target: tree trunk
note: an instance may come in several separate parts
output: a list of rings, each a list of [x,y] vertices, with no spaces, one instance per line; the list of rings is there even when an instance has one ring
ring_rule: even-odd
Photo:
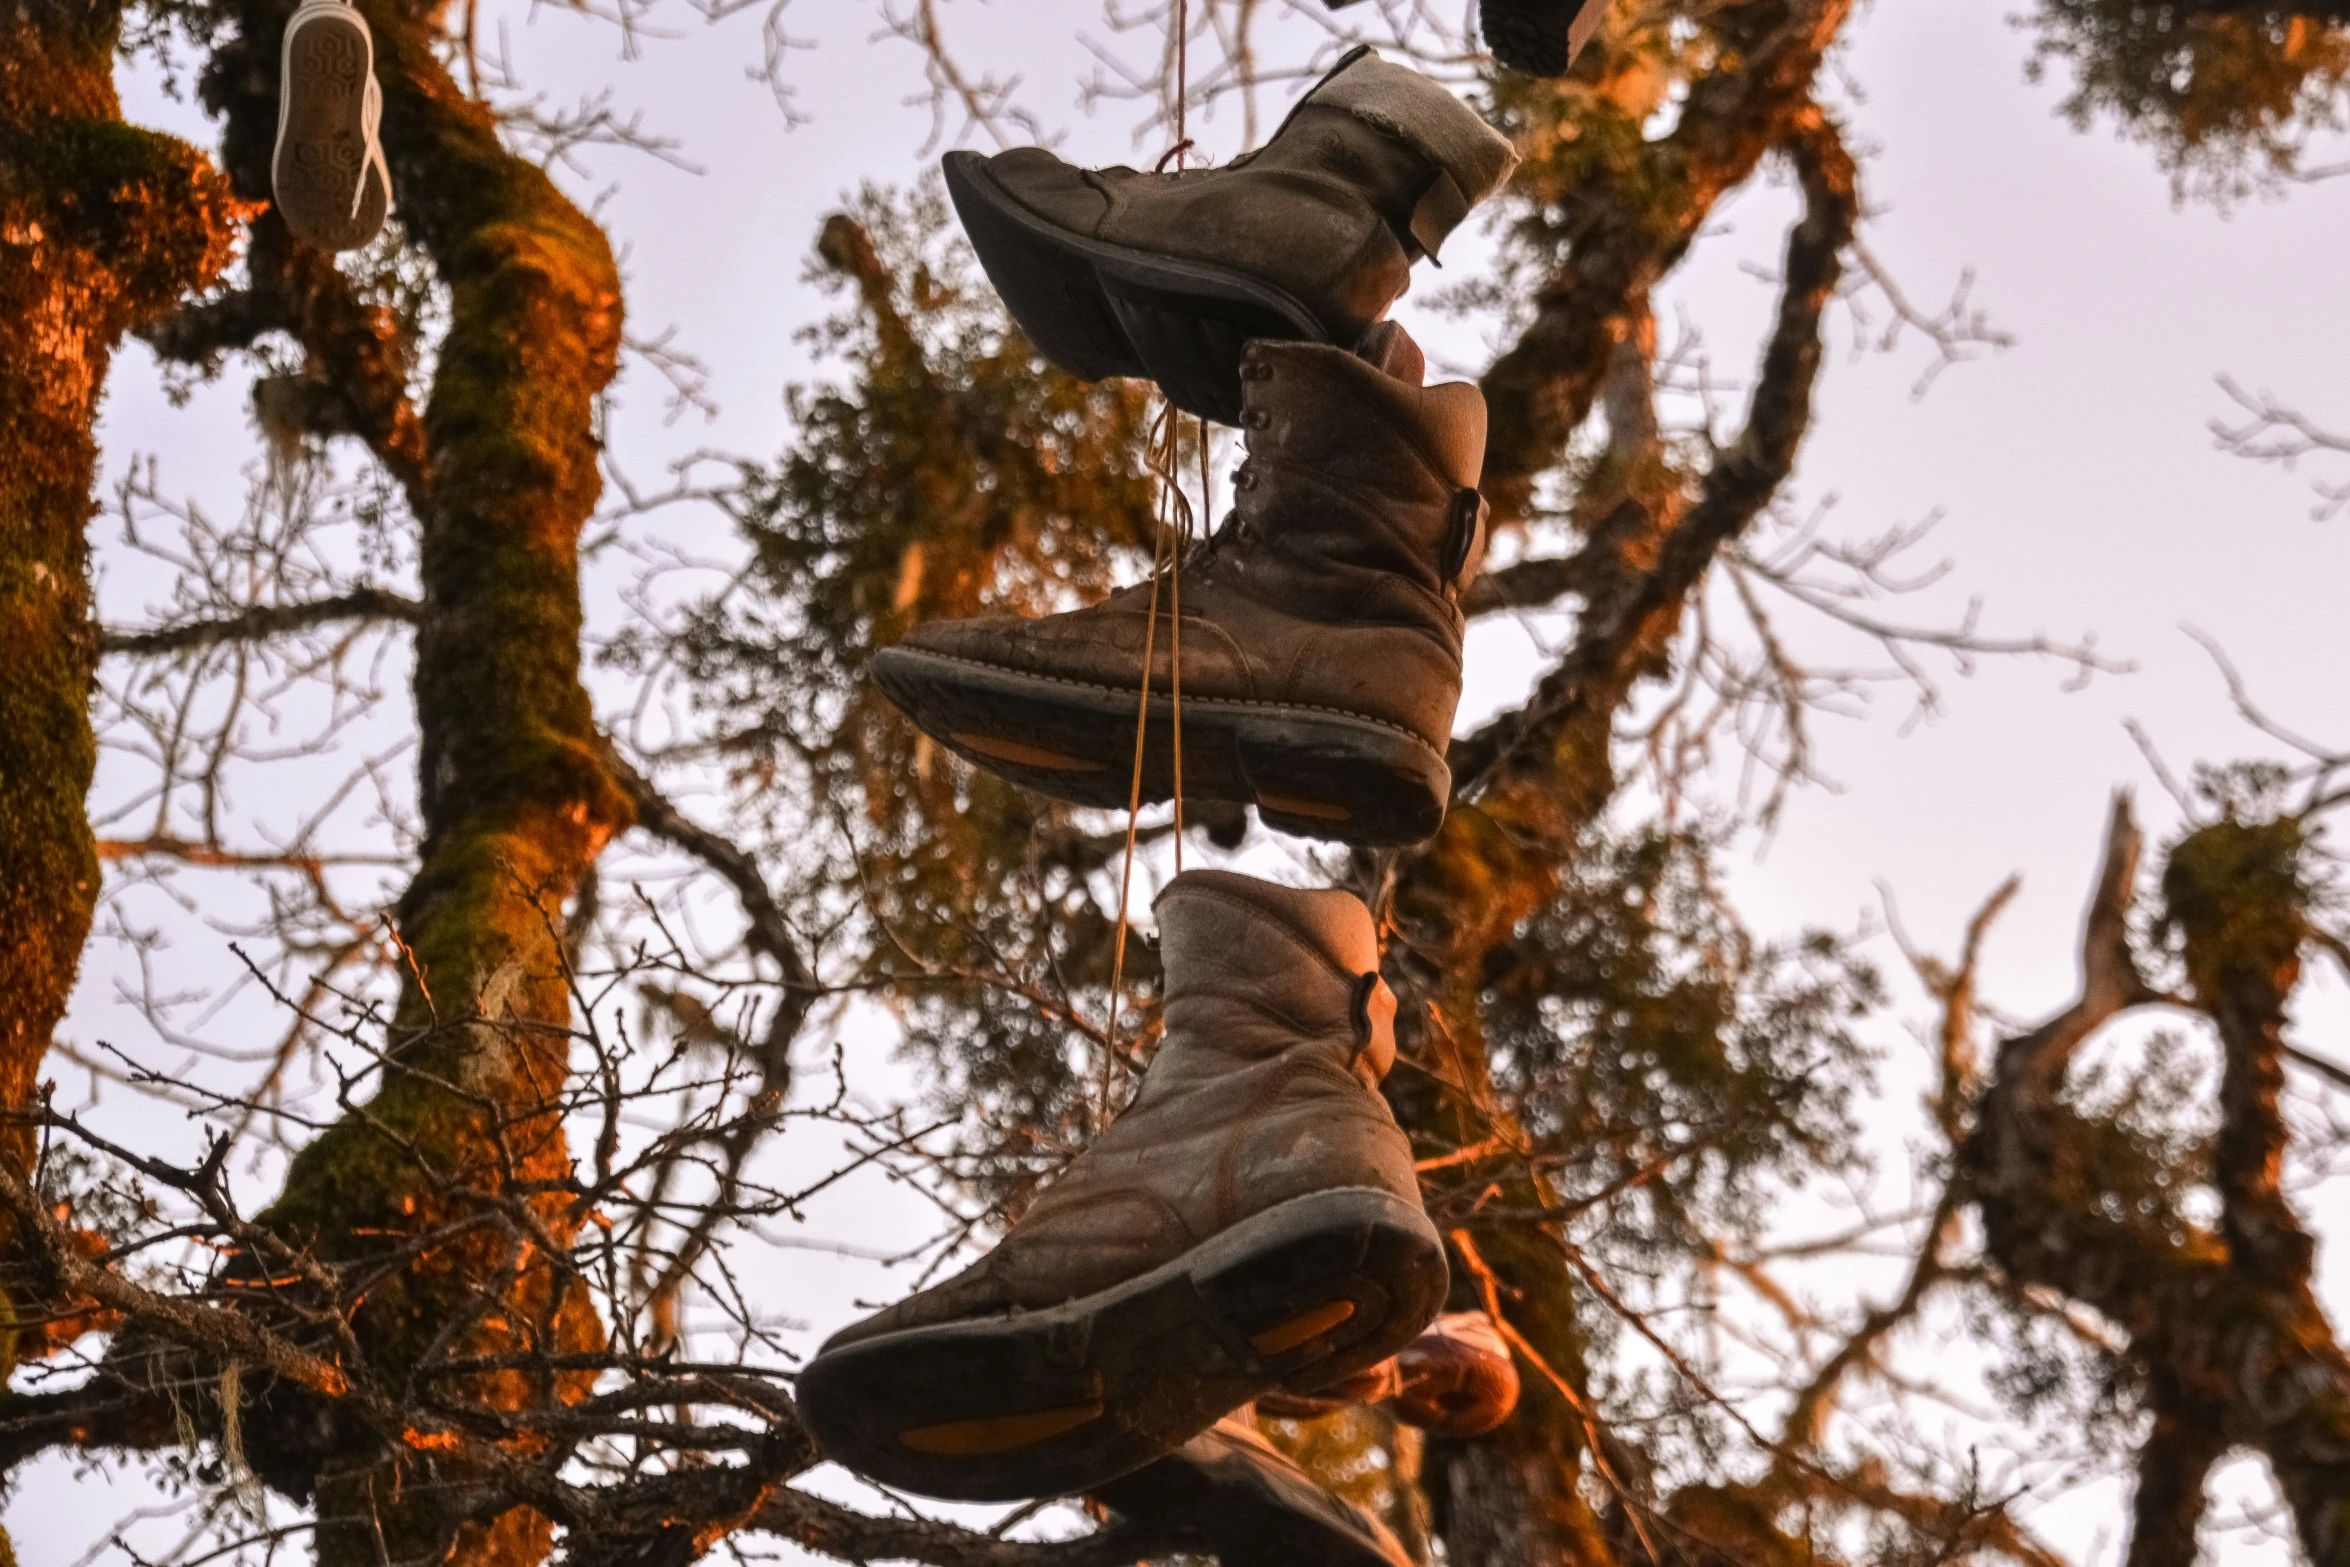
[[[2017,1284],[2038,1286],[2089,1304],[2129,1335],[2127,1354],[2148,1386],[2157,1419],[2140,1466],[2137,1527],[2176,1535],[2202,1513],[2202,1475],[2215,1453],[2242,1444],[2266,1455],[2315,1567],[2350,1567],[2350,1367],[2310,1283],[2310,1239],[2277,1184],[2285,1131],[2277,1105],[2284,1014],[2312,901],[2302,823],[2291,817],[2253,824],[2230,817],[2194,830],[2172,849],[2163,879],[2166,924],[2181,937],[2192,1002],[2216,1022],[2225,1060],[2212,1173],[2223,1207],[2217,1231],[2188,1224],[2141,1191],[2110,1191],[2092,1152],[2110,1130],[2087,1120],[2061,1096],[2067,1063],[2097,1028],[2130,1007],[2162,1000],[2140,977],[2126,937],[2140,839],[2124,802],[2117,802],[2082,950],[2086,982],[2076,1005],[2033,1031],[2004,1041],[1961,1166],[1982,1215],[1987,1255]],[[2177,1561],[2175,1539],[2133,1540],[2132,1563]]]
[[[112,77],[119,4],[53,0],[15,11],[0,33],[0,673],[0,1002],[0,1167],[21,1178],[29,1173],[36,1139],[23,1114],[33,1103],[40,1063],[68,1001],[101,882],[85,801],[96,759],[88,707],[97,648],[87,566],[97,452],[93,426],[112,351],[125,331],[216,276],[228,259],[235,229],[226,186],[200,154],[176,140],[124,125]],[[45,1306],[26,1297],[29,1280],[6,1276],[0,1325],[24,1321],[27,1354],[49,1341],[36,1327]],[[0,1214],[0,1261],[14,1253],[13,1220]],[[0,1340],[0,1371],[14,1359],[15,1347]]]
[[[549,1262],[582,1219],[561,1191],[571,1172],[561,1121],[572,1024],[563,940],[564,904],[630,808],[604,767],[580,671],[579,535],[600,494],[594,403],[614,373],[621,328],[621,284],[605,235],[537,166],[502,147],[489,109],[465,97],[434,54],[440,8],[368,3],[400,222],[449,290],[451,316],[420,428],[394,375],[365,374],[342,429],[362,435],[404,486],[420,530],[422,593],[414,679],[425,834],[419,866],[395,913],[409,959],[381,1082],[370,1100],[297,1156],[271,1220],[305,1236],[356,1281],[368,1258],[437,1226],[461,1227],[367,1291],[354,1323],[375,1373],[395,1386],[439,1360],[487,1355],[534,1357],[594,1347],[602,1335],[582,1286]],[[322,1564],[437,1559],[500,1567],[543,1558],[552,1526],[528,1509],[477,1518],[465,1503],[468,1476],[285,1411],[265,1434],[247,1422],[255,1469],[294,1495],[316,1494]],[[382,325],[268,215],[257,226],[255,279],[265,318],[294,330],[322,369],[386,364]],[[228,117],[227,162],[245,193],[265,193],[283,2],[239,6],[242,38],[215,56],[205,94]],[[441,1402],[489,1412],[579,1397],[578,1376],[527,1366],[429,1379]]]

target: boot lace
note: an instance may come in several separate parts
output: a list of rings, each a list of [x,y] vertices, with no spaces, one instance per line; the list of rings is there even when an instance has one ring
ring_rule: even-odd
[[[372,169],[381,179],[386,193],[386,216],[393,212],[392,183],[388,166],[379,138],[379,132],[382,115],[382,92],[371,70],[365,86],[363,104],[363,121],[365,144],[362,163],[352,202],[351,216],[356,218],[364,202],[368,175]]]
[[[369,70],[363,91],[362,122],[364,145],[350,215],[356,217],[364,203],[370,170],[381,177],[386,195],[386,216],[394,210],[389,167],[379,139],[382,110],[382,90],[373,70],[371,44]],[[352,0],[304,0],[287,23],[287,38],[307,19],[325,11],[341,9],[357,12]],[[280,89],[279,136],[283,138],[291,98]]]

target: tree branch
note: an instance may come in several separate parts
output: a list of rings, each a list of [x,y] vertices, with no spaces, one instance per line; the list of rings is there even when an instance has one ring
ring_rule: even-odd
[[[2019,1287],[2045,1289],[2091,1307],[2121,1329],[2156,1415],[2156,1434],[2142,1458],[2139,1528],[2172,1536],[2199,1511],[2205,1444],[2257,1446],[2269,1460],[2311,1560],[2330,1566],[2350,1559],[2350,1364],[2309,1284],[2310,1243],[2276,1180],[2285,1132],[2275,1104],[2282,1073],[2278,1031],[2307,925],[2298,818],[2248,823],[2231,815],[2193,830],[2172,849],[2164,874],[2165,924],[2180,934],[2194,1002],[2218,1024],[2224,1058],[2220,1130],[2212,1162],[2224,1212],[2218,1234],[2179,1219],[2166,1199],[2108,1186],[2094,1150],[2113,1134],[2062,1101],[2065,1067],[2094,1030],[2133,1007],[2170,1000],[2143,979],[2127,938],[2140,838],[2124,798],[2117,797],[2083,934],[2081,997],[2042,1026],[2004,1042],[1959,1163],[1979,1203],[1988,1255]],[[2135,1567],[2190,1559],[2147,1536],[2131,1552]]]
[[[1456,798],[1475,798],[1521,757],[1538,749],[1577,713],[1601,704],[1611,713],[1623,691],[1660,650],[1690,593],[1725,543],[1750,525],[1791,470],[1811,414],[1811,395],[1822,353],[1819,323],[1840,275],[1842,253],[1852,238],[1858,214],[1853,165],[1832,122],[1815,105],[1794,114],[1786,143],[1806,196],[1806,214],[1789,235],[1779,309],[1744,427],[1709,469],[1697,499],[1657,545],[1652,567],[1633,570],[1619,588],[1588,608],[1573,646],[1525,705],[1452,745]],[[1629,543],[1639,520],[1628,501],[1597,530],[1583,560],[1619,534]]]
[[[109,628],[101,636],[101,648],[106,654],[144,656],[205,649],[230,641],[254,641],[344,620],[380,620],[415,625],[424,613],[421,602],[387,589],[363,587],[333,597],[301,603],[256,605],[237,614],[141,629]]]
[[[1615,348],[1645,314],[1652,286],[1676,265],[1722,194],[1745,181],[1765,154],[1786,139],[1796,119],[1808,112],[1812,76],[1850,9],[1849,0],[1798,0],[1792,4],[1751,3],[1726,7],[1707,20],[1722,36],[1725,65],[1694,82],[1671,135],[1639,149],[1639,193],[1614,190],[1606,165],[1581,171],[1594,186],[1560,194],[1583,224],[1554,277],[1536,295],[1534,319],[1483,379],[1491,417],[1483,486],[1499,526],[1526,515],[1537,477],[1550,468],[1592,406]]]

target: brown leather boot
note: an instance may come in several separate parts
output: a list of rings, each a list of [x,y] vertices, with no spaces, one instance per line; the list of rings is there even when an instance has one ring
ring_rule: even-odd
[[[1165,1035],[1134,1101],[1032,1205],[993,1251],[971,1268],[833,1336],[798,1381],[799,1410],[829,1457],[882,1483],[946,1499],[999,1500],[1083,1491],[1162,1456],[1269,1387],[1340,1379],[1395,1352],[1435,1316],[1447,1281],[1442,1245],[1422,1211],[1410,1149],[1376,1088],[1393,1056],[1393,999],[1377,976],[1377,940],[1367,909],[1348,892],[1289,889],[1218,870],[1179,875],[1157,901],[1166,984]]]
[[[1412,1567],[1412,1560],[1389,1530],[1369,1513],[1329,1492],[1262,1437],[1243,1411],[1224,1418],[1165,1458],[1094,1490],[1095,1499],[1148,1529],[1213,1555],[1221,1567]]]
[[[1156,380],[1176,407],[1225,423],[1238,423],[1241,408],[1240,357],[1244,342],[1259,337],[1353,345],[1405,290],[1412,261],[1436,250],[1472,207],[1500,186],[1518,160],[1511,145],[1444,87],[1358,47],[1298,104],[1265,146],[1220,168],[1161,173],[1072,167],[1040,147],[989,156],[955,151],[943,160],[948,189],[980,261],[1013,316],[1047,359],[1079,377],[1143,376]]]
[[[1421,388],[1419,352],[1392,322],[1371,335],[1379,363],[1327,346],[1256,341],[1247,350],[1246,460],[1236,478],[1237,507],[1219,534],[1183,565],[1173,592],[1163,583],[1150,655],[1150,718],[1141,799],[1161,802],[1173,794],[1174,602],[1180,601],[1182,764],[1186,799],[1255,803],[1267,823],[1288,832],[1367,845],[1421,842],[1441,825],[1451,782],[1444,755],[1461,686],[1462,619],[1456,600],[1482,560],[1485,508],[1477,490],[1486,428],[1482,394],[1467,382]],[[919,727],[976,765],[1055,798],[1112,809],[1128,803],[1151,592],[1146,582],[1086,609],[1035,620],[995,617],[926,624],[873,659],[873,679]]]

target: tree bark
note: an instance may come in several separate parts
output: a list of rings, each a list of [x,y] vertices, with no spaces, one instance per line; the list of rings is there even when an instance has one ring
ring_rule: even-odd
[[[37,1142],[30,1121],[41,1061],[64,1014],[102,881],[85,804],[96,761],[88,704],[97,653],[85,529],[95,510],[96,412],[114,348],[125,331],[216,276],[229,258],[235,218],[225,184],[194,148],[123,123],[112,70],[121,12],[114,0],[57,0],[36,9],[20,7],[0,33],[0,673],[0,1014],[0,1173],[29,1179]],[[74,1336],[85,1302],[41,1287],[48,1270],[17,1265],[26,1248],[14,1214],[0,1208],[0,1371]],[[7,1534],[0,1532],[0,1562],[14,1561]]]
[[[2167,1562],[2178,1545],[2145,1532],[2173,1534],[2201,1512],[2202,1451],[2249,1445],[2267,1456],[2309,1559],[2319,1567],[2350,1567],[2350,1365],[2310,1285],[2311,1243],[2276,1180],[2285,1133],[2277,1108],[2283,1007],[2297,976],[2310,899],[2301,824],[2293,817],[2252,824],[2230,817],[2194,830],[2172,850],[2163,878],[2166,925],[2180,936],[2191,991],[2185,999],[2160,996],[2141,977],[2126,938],[2140,839],[2124,802],[2117,802],[2084,940],[2082,999],[2042,1027],[2004,1042],[1960,1166],[1982,1214],[1987,1252],[2015,1283],[2051,1289],[2094,1307],[2124,1331],[2156,1418],[2142,1461],[2131,1561]],[[2096,1029],[2133,1006],[2168,1000],[2196,1006],[2216,1022],[2225,1058],[2213,1171],[2224,1211],[2217,1231],[2186,1224],[2141,1192],[2108,1190],[2091,1153],[2104,1133],[2061,1099],[2067,1063]]]
[[[217,276],[229,258],[235,220],[226,185],[194,148],[123,123],[112,74],[121,7],[110,0],[57,0],[16,11],[0,34],[0,672],[0,1011],[0,1167],[22,1179],[30,1174],[35,1135],[27,1121],[42,1058],[65,1009],[101,883],[85,802],[96,759],[88,708],[98,642],[91,607],[86,526],[95,509],[96,413],[112,353],[124,332]],[[0,1295],[0,1324],[37,1323],[42,1303]],[[15,1251],[15,1222],[0,1212],[0,1260]],[[35,1351],[46,1336],[28,1330],[22,1348]],[[12,1345],[0,1342],[0,1370],[15,1357]],[[18,1297],[30,1280],[4,1280]]]
[[[444,7],[369,0],[387,150],[404,237],[425,252],[450,297],[450,316],[425,409],[410,408],[392,323],[358,302],[329,261],[292,241],[273,212],[256,223],[249,302],[157,335],[167,350],[192,359],[274,325],[296,333],[317,378],[339,389],[342,415],[330,428],[361,436],[404,488],[419,529],[421,589],[414,678],[424,836],[419,867],[395,912],[408,960],[382,1077],[371,1098],[297,1156],[270,1220],[359,1278],[370,1256],[441,1226],[448,1237],[367,1290],[353,1323],[378,1376],[396,1387],[435,1358],[577,1350],[601,1341],[584,1289],[554,1262],[581,1217],[561,1194],[571,1170],[559,1116],[569,1074],[570,1008],[562,907],[630,807],[605,767],[581,673],[577,541],[601,491],[594,404],[615,371],[623,302],[606,236],[537,166],[502,147],[490,110],[463,94],[434,53]],[[246,1424],[255,1470],[293,1494],[316,1496],[321,1563],[434,1558],[500,1566],[544,1557],[552,1526],[528,1508],[485,1519],[466,1512],[466,1476],[303,1414],[291,1393],[280,1420]],[[243,192],[266,194],[285,0],[252,0],[235,8],[240,33],[213,57],[205,96],[227,116],[226,161]],[[494,1411],[578,1396],[577,1375],[514,1371],[430,1381],[442,1405]]]
[[[1511,349],[1493,364],[1482,380],[1491,424],[1482,486],[1500,527],[1526,516],[1538,477],[1554,467],[1597,396],[1613,351],[1647,315],[1649,294],[1683,257],[1721,195],[1743,183],[1807,110],[1818,65],[1850,12],[1850,0],[1747,0],[1714,12],[1706,22],[1722,41],[1723,65],[1694,81],[1672,133],[1640,147],[1623,169],[1608,161],[1569,160],[1555,202],[1577,227],[1562,264],[1536,295],[1534,316]],[[1521,184],[1541,181],[1538,170],[1521,173]]]
[[[1451,1193],[1503,1183],[1503,1207],[1540,1208],[1545,1201],[1511,1148],[1511,1129],[1490,1113],[1479,1010],[1491,958],[1553,892],[1577,841],[1615,791],[1612,724],[1642,679],[1662,673],[1689,601],[1718,552],[1753,520],[1789,472],[1806,427],[1820,354],[1819,325],[1858,216],[1853,167],[1827,118],[1799,98],[1760,122],[1794,159],[1807,210],[1788,240],[1785,289],[1745,428],[1694,491],[1638,440],[1605,465],[1614,492],[1585,495],[1594,518],[1576,568],[1587,601],[1572,645],[1526,706],[1453,745],[1455,800],[1437,840],[1392,861],[1391,981],[1407,1002],[1398,1027],[1428,1071],[1390,1078],[1399,1117],[1433,1156],[1491,1141],[1493,1156],[1454,1166],[1431,1180],[1430,1205],[1441,1213]],[[1518,1416],[1491,1437],[1430,1459],[1448,1492],[1438,1516],[1452,1561],[1610,1561],[1610,1544],[1576,1489],[1592,1435],[1561,1394],[1530,1392]],[[1573,1271],[1540,1224],[1479,1224],[1476,1233],[1533,1349],[1572,1387],[1582,1384],[1582,1334],[1575,1321]],[[1807,82],[1839,8],[1832,5],[1784,35],[1801,41],[1799,82]],[[1537,461],[1524,418],[1499,421],[1491,455],[1509,461]],[[1602,381],[1569,363],[1552,362],[1553,392],[1563,386],[1587,409]],[[1647,346],[1608,330],[1582,333],[1583,351],[1645,355]],[[1755,63],[1774,106],[1794,66],[1773,57]],[[1645,293],[1612,306],[1630,333],[1645,321]],[[1499,367],[1487,390],[1501,401],[1523,396]],[[1540,330],[1562,343],[1563,317]],[[1531,362],[1527,343],[1503,365]],[[1645,1500],[1625,1496],[1622,1506],[1637,1515]]]

